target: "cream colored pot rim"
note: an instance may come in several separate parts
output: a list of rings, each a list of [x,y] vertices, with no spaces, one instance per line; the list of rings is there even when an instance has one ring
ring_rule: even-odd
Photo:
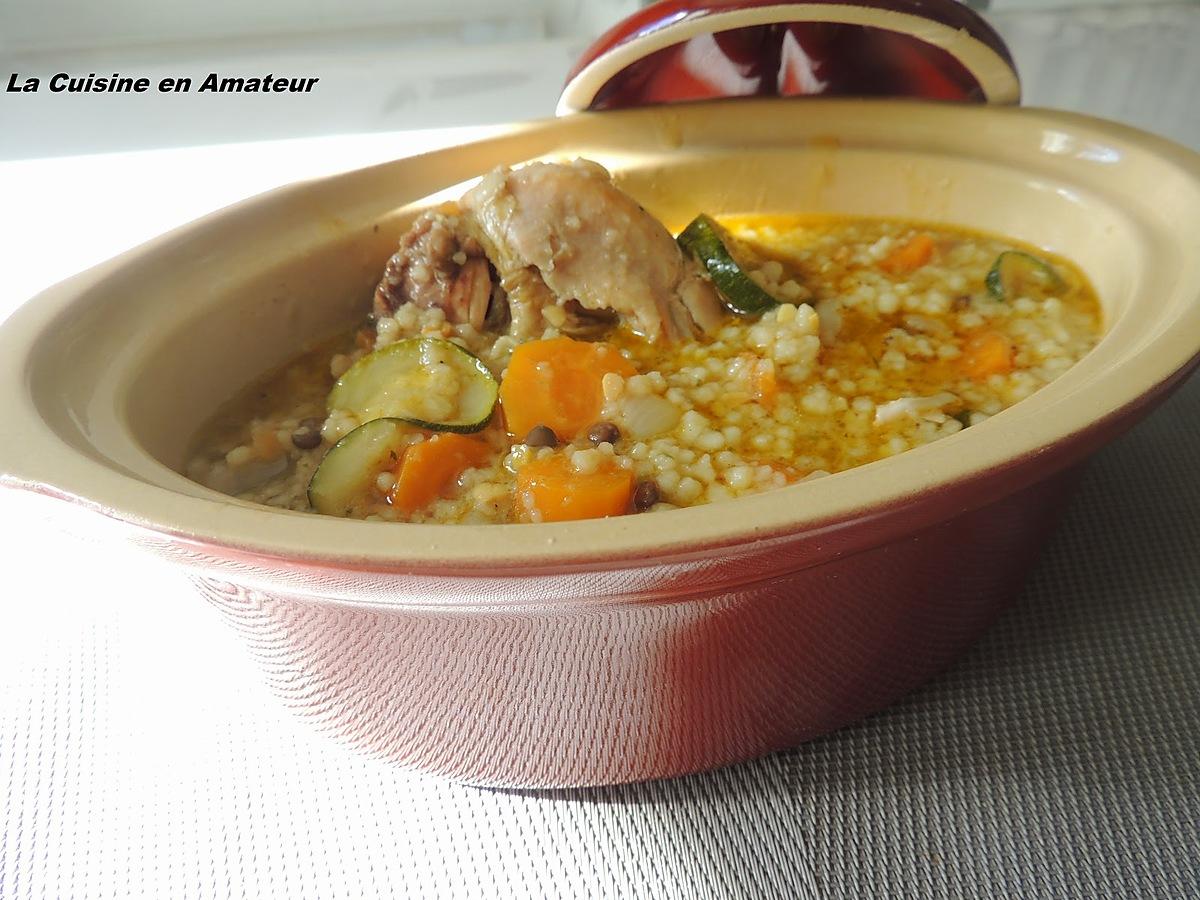
[[[604,520],[544,525],[441,526],[348,521],[269,509],[215,495],[147,456],[144,467],[132,473],[109,463],[99,452],[82,452],[66,443],[44,420],[29,389],[32,349],[64,311],[100,282],[202,229],[212,229],[264,201],[266,194],[194,222],[44,292],[0,327],[0,406],[8,417],[0,429],[0,479],[7,484],[73,499],[104,514],[158,532],[229,552],[304,564],[420,571],[509,571],[530,567],[619,568],[714,547],[734,547],[770,537],[816,531],[892,508],[910,498],[1030,458],[1118,412],[1170,378],[1200,353],[1200,265],[1181,263],[1178,271],[1158,273],[1153,308],[1180,310],[1172,326],[1128,348],[1107,339],[1088,358],[1037,394],[979,426],[889,459],[786,488],[703,507]],[[1070,113],[905,103],[905,116],[919,113],[922,128],[969,128],[984,123],[1011,129],[1076,129],[1165,161],[1200,186],[1200,156],[1167,141],[1124,126]],[[818,101],[833,110],[853,104],[855,112],[880,117],[880,146],[886,151],[889,102]],[[1200,207],[1183,227],[1200,225]],[[702,115],[721,104],[694,104]],[[555,128],[551,119],[525,128]],[[579,115],[622,116],[624,112]]]

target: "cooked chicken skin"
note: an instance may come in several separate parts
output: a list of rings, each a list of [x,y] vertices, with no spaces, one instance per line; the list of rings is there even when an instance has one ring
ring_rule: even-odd
[[[724,311],[714,290],[693,260],[686,259],[668,230],[613,184],[607,170],[592,161],[578,160],[569,164],[532,163],[517,169],[497,168],[463,196],[455,215],[427,213],[417,219],[390,262],[376,295],[376,313],[386,314],[402,302],[443,307],[449,320],[482,327],[490,297],[505,296],[511,313],[510,333],[522,340],[539,336],[549,323],[565,333],[591,336],[619,317],[647,339],[673,341],[718,328]],[[490,263],[502,290],[481,287],[477,262]]]

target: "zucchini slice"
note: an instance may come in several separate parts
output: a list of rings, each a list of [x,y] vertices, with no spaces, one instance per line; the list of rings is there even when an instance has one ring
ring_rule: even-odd
[[[779,305],[779,301],[756,283],[736,259],[731,248],[736,247],[736,241],[727,231],[708,215],[700,214],[676,238],[683,251],[695,257],[705,267],[724,303],[732,312],[742,315],[755,315],[763,313]]]
[[[985,277],[985,285],[992,298],[1001,301],[1011,301],[1025,294],[1031,287],[1044,294],[1060,290],[1064,287],[1064,281],[1057,271],[1046,261],[1030,253],[1018,249],[1001,252]]]
[[[401,341],[375,351],[359,359],[336,383],[327,400],[328,408],[353,412],[362,423],[381,418],[397,418],[429,430],[470,433],[482,430],[490,421],[498,396],[498,382],[482,361],[454,343],[437,338],[420,337]]]
[[[311,478],[308,489],[309,504],[320,514],[346,517],[363,508],[371,486],[381,472],[393,468],[400,458],[405,447],[404,438],[417,430],[411,424],[396,418],[378,418],[365,423],[344,436],[328,451]]]

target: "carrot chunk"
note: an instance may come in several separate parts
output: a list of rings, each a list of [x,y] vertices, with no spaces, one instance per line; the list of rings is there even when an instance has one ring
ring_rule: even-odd
[[[592,473],[577,472],[565,455],[557,454],[545,458],[532,460],[520,469],[517,476],[516,503],[518,514],[523,521],[555,522],[622,515],[628,510],[634,487],[634,474],[610,461]]]
[[[761,360],[756,364],[751,378],[752,396],[761,406],[767,409],[773,408],[778,394],[778,384],[773,363],[769,360]]]
[[[903,244],[891,251],[880,263],[880,267],[889,273],[895,275],[901,275],[910,273],[927,264],[932,258],[935,246],[933,239],[928,234],[918,234]]]
[[[453,433],[440,433],[423,442],[412,446],[406,450],[396,471],[396,482],[388,497],[394,506],[407,514],[423,508],[436,499],[467,469],[482,466],[490,459],[491,449],[485,442]]]
[[[983,380],[994,374],[1004,374],[1012,371],[1014,363],[1014,350],[1011,341],[1003,334],[997,331],[983,331],[972,335],[964,344],[961,359],[962,369],[967,376],[975,380]]]
[[[256,455],[261,459],[267,461],[273,461],[283,454],[285,450],[277,435],[276,430],[265,426],[260,426],[252,430],[252,446]]]
[[[590,343],[560,337],[521,344],[514,351],[500,387],[500,400],[510,434],[522,436],[538,425],[550,427],[561,441],[571,441],[597,421],[603,404],[602,379],[607,372],[629,377],[637,373],[635,367],[612,347],[603,343]]]

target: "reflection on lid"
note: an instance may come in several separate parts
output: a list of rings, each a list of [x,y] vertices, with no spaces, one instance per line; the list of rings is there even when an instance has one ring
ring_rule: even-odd
[[[788,29],[783,36],[779,82],[780,93],[786,96],[823,94],[829,86],[829,82],[818,77],[817,70],[821,63],[809,56],[792,30]]]

